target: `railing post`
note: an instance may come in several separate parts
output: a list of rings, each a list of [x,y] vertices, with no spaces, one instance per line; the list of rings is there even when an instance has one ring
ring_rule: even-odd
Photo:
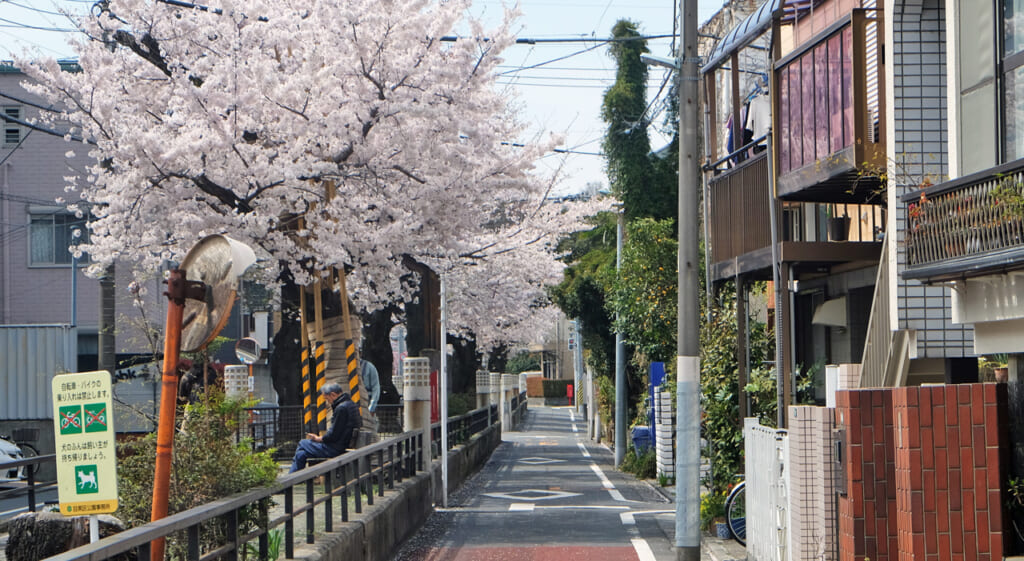
[[[404,382],[405,416],[405,426],[408,431],[421,431],[424,435],[421,448],[422,458],[421,471],[423,465],[429,465],[431,460],[430,455],[431,430],[430,415],[430,363],[428,358],[420,357],[408,357],[403,360]]]
[[[294,510],[293,501],[293,487],[289,487],[284,490],[284,506],[286,515],[285,526],[285,556],[290,559],[294,557],[294,519],[293,514]]]
[[[334,471],[333,469],[324,474],[324,491],[328,498],[325,502],[325,532],[333,532],[333,504],[332,495],[334,486],[333,485],[333,475]]]

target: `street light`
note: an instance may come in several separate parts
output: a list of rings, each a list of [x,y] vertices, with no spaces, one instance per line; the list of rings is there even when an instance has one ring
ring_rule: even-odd
[[[677,69],[679,80],[677,88],[679,111],[678,233],[677,348],[677,373],[676,482],[676,505],[675,544],[678,561],[696,561],[700,559],[699,505],[700,419],[700,390],[698,250],[698,222],[697,186],[699,179],[697,149],[698,90],[697,13],[697,0],[680,0],[681,51],[676,61],[648,55],[640,55],[645,63]]]

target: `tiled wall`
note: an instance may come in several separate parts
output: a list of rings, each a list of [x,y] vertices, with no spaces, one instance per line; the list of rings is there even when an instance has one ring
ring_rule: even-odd
[[[789,440],[789,497],[791,544],[790,561],[837,561],[836,533],[836,493],[833,474],[834,462],[833,411],[824,407],[804,406],[794,406],[789,408],[788,436]]]
[[[892,28],[893,44],[887,47],[892,95],[892,128],[889,132],[890,178],[889,209],[896,223],[897,234],[889,236],[890,249],[896,252],[900,270],[905,262],[905,249],[902,239],[905,215],[898,197],[918,189],[924,178],[936,184],[946,179],[948,168],[945,3],[939,0],[919,0],[911,2],[897,2],[895,13],[886,15]],[[890,282],[897,287],[899,329],[917,329],[917,353],[920,358],[957,358],[973,355],[973,329],[968,325],[952,324],[950,289],[939,286],[925,286],[916,281],[905,281],[898,277],[898,268],[890,272]]]
[[[844,561],[921,560],[929,561],[964,560],[994,561],[1002,559],[1004,548],[1003,494],[1001,490],[1006,479],[1008,442],[1006,385],[1000,384],[966,384],[960,385],[843,391],[837,393],[836,425],[845,432],[846,495],[840,497],[840,559]]]

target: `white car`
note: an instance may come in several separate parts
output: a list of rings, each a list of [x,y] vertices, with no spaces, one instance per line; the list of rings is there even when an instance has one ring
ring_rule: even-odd
[[[0,482],[9,481],[18,481],[26,478],[26,471],[25,466],[15,467],[9,467],[5,464],[23,459],[23,455],[21,449],[15,444],[3,438],[0,438]]]

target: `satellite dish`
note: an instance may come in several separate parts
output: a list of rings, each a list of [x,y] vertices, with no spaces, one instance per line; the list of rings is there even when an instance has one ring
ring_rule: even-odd
[[[221,235],[213,235],[200,240],[189,252],[180,266],[186,273],[186,280],[202,282],[205,286],[205,298],[199,300],[188,298],[185,302],[181,339],[181,350],[187,352],[199,350],[211,341],[222,329],[226,323],[235,298],[238,279],[256,260],[253,250],[244,244]]]
[[[258,341],[251,337],[247,337],[237,341],[235,348],[235,353],[238,360],[245,364],[250,365],[255,363],[260,359],[262,350]]]

